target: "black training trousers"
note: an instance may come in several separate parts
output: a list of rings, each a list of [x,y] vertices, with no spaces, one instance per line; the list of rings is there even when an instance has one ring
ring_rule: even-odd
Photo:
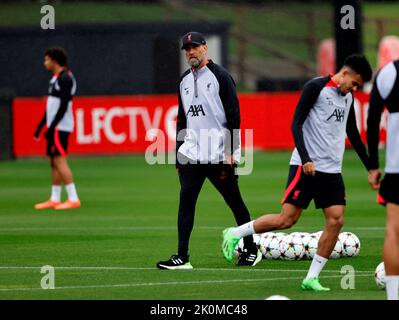
[[[238,175],[235,175],[235,168],[227,164],[186,164],[178,166],[179,180],[181,185],[179,206],[178,219],[178,255],[183,256],[188,255],[189,240],[194,224],[194,217],[196,202],[201,189],[206,178],[208,178],[223,197],[225,201],[232,211],[234,215],[237,225],[241,225],[250,221],[250,214],[241,196],[238,184]],[[244,237],[244,246],[247,247],[251,245],[253,241],[253,236]]]

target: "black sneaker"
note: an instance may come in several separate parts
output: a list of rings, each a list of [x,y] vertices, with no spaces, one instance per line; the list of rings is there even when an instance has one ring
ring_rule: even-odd
[[[183,257],[178,255],[172,255],[169,260],[165,261],[161,261],[157,263],[157,268],[161,269],[178,270],[188,270],[193,269],[193,268],[187,257]]]
[[[254,266],[259,262],[262,260],[262,254],[258,248],[257,247],[255,243],[252,244],[254,245],[249,248],[244,247],[243,251],[240,256],[239,260],[237,264],[239,266]]]

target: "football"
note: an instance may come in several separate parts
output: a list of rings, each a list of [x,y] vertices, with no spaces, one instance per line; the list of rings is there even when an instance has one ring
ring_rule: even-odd
[[[273,232],[267,232],[260,234],[261,239],[262,238],[265,238],[275,235]]]
[[[317,239],[320,239],[321,235],[322,235],[323,231],[319,231],[311,234],[313,234],[313,235],[317,237]]]
[[[329,258],[332,259],[337,259],[341,257],[342,253],[342,245],[339,239],[338,239],[332,252],[331,253]]]
[[[239,257],[243,251],[244,241],[243,243],[243,238],[241,238],[235,248],[233,257]],[[254,242],[258,248],[259,250],[261,245],[260,246],[261,238],[262,238],[260,234],[253,234],[253,238]]]
[[[294,232],[290,234],[290,236],[295,237],[300,237],[298,238],[303,239],[311,234],[304,232]]]
[[[358,237],[354,234],[350,232],[342,232],[339,236],[339,241],[341,242],[342,248],[342,256],[347,257],[353,257],[359,255],[360,249],[360,241]]]
[[[261,240],[260,246],[260,250],[262,253],[264,258],[269,259],[279,259],[281,254],[280,251],[280,241],[282,237],[271,235],[272,236],[262,237]]]
[[[376,285],[377,283],[378,288],[383,289],[385,289],[386,285],[385,276],[385,271],[384,262],[381,262],[377,267],[374,274]]]
[[[302,259],[305,253],[305,249],[303,245],[302,238],[299,236],[285,236],[287,237],[283,237],[280,241],[280,247],[281,259],[286,260],[297,260]]]
[[[298,234],[297,232],[297,235],[301,240],[305,248],[305,246],[309,238],[310,234],[310,233],[303,232],[299,232]],[[295,232],[294,234],[296,234]]]
[[[275,233],[274,232],[274,236],[280,237],[284,237],[288,235],[287,233],[279,232]]]
[[[235,257],[239,257],[243,251],[243,238],[241,238],[235,248],[233,256]]]
[[[319,238],[318,237],[318,236],[314,234],[310,234],[310,235],[304,237],[302,240],[304,247],[305,251],[304,258],[309,259],[313,259],[314,256],[317,251]]]
[[[280,295],[273,295],[268,297],[264,300],[291,300],[288,297]]]
[[[260,244],[261,236],[260,234],[253,234],[253,238],[254,242],[258,248],[258,249],[260,248]]]
[[[301,236],[302,234],[302,232],[293,232],[288,235],[295,237],[296,236]]]

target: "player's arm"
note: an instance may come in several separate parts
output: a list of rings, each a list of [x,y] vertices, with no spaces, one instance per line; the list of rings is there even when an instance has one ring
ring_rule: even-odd
[[[71,90],[73,85],[73,80],[69,77],[61,77],[58,81],[58,83],[60,87],[60,106],[50,126],[46,132],[45,134],[46,138],[49,138],[53,136],[56,127],[60,121],[61,121],[65,114],[67,110],[69,102],[72,98],[71,94]]]
[[[380,95],[377,85],[375,83],[372,90],[370,98],[367,122],[367,140],[368,148],[370,156],[370,161],[371,169],[375,169],[379,168],[378,149],[379,140],[380,128],[381,115],[384,107],[384,101]]]
[[[176,160],[177,158],[177,153],[180,147],[184,142],[184,138],[185,134],[184,130],[187,128],[187,121],[182,101],[181,96],[180,89],[179,87],[178,100],[178,112],[176,126]]]
[[[314,175],[315,169],[312,160],[309,155],[304,142],[303,133],[303,125],[309,113],[317,99],[319,95],[322,88],[320,85],[314,82],[308,82],[304,87],[301,96],[297,105],[291,127],[291,129],[294,139],[295,145],[297,149],[301,159],[303,166],[304,173]]]
[[[219,92],[221,99],[225,112],[227,123],[227,128],[230,134],[230,146],[227,142],[225,153],[228,160],[232,165],[234,161],[233,157],[235,152],[240,146],[240,112],[239,103],[236,90],[236,86],[234,80],[228,73],[223,73],[220,78],[219,88]]]
[[[379,169],[378,146],[379,142],[380,126],[381,116],[384,106],[384,100],[381,96],[377,85],[377,81],[375,80],[372,91],[370,97],[368,114],[367,123],[367,141],[370,158],[370,168],[369,183],[373,189],[378,189],[379,187],[381,174],[381,170]]]
[[[40,134],[42,129],[46,123],[46,112],[45,112],[41,120],[37,126],[37,127],[34,133],[34,137],[35,139],[39,139]]]
[[[356,118],[354,108],[354,104],[353,101],[349,111],[346,129],[347,136],[350,142],[367,170],[370,170],[370,160],[366,150],[366,148],[361,140],[360,134],[358,130],[356,122]]]

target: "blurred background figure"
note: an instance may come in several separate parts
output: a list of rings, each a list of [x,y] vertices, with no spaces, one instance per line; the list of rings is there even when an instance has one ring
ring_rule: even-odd
[[[387,64],[377,73],[371,93],[367,124],[368,124],[367,141],[368,143],[372,170],[369,176],[369,183],[373,189],[380,189],[377,198],[377,202],[385,206],[387,218],[386,223],[386,233],[383,254],[386,276],[386,288],[388,300],[399,300],[399,188],[399,90],[399,60],[395,60]],[[387,136],[385,168],[385,175],[382,181],[380,181],[382,173],[380,169],[379,162],[378,148],[380,135],[380,128],[381,116],[385,106],[388,110]]]
[[[47,124],[47,131],[43,134],[47,140],[46,154],[50,157],[52,189],[50,199],[44,202],[35,205],[35,209],[39,210],[52,208],[58,210],[79,208],[81,204],[77,194],[75,185],[73,181],[72,172],[68,164],[67,159],[68,140],[70,134],[74,128],[74,120],[72,108],[72,98],[76,91],[76,81],[72,73],[67,66],[67,55],[63,48],[54,47],[46,50],[44,56],[44,68],[54,74],[50,81],[45,114],[35,130],[34,135],[35,139],[39,139],[43,127]],[[61,204],[61,185],[64,185],[68,195],[68,200]]]

